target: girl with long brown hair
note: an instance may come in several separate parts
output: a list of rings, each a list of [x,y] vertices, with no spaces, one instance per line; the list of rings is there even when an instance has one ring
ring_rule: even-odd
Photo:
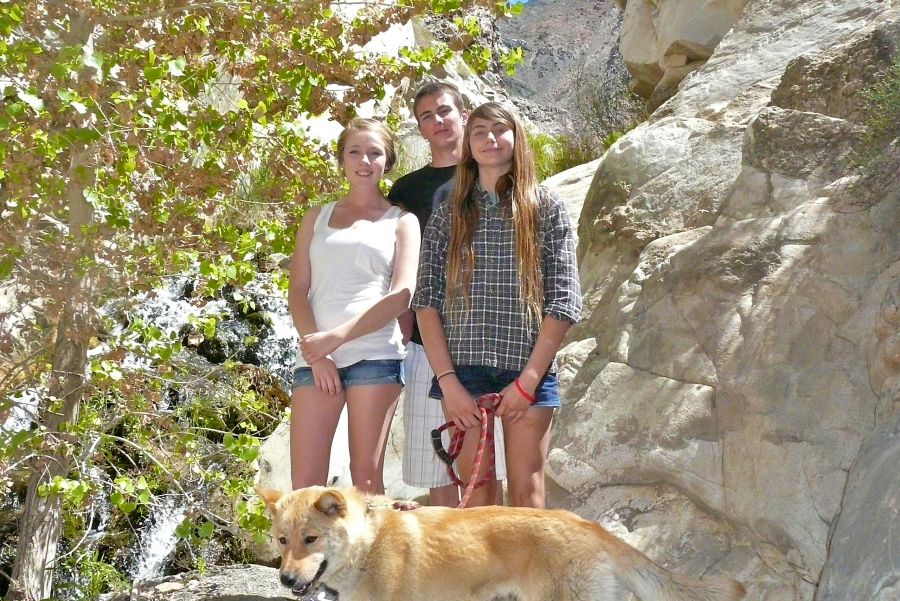
[[[501,399],[495,413],[502,418],[505,435],[509,503],[514,506],[544,507],[544,474],[553,412],[560,404],[555,371],[555,355],[569,327],[581,317],[581,297],[575,253],[575,236],[562,201],[537,184],[533,159],[522,124],[514,113],[499,103],[486,103],[473,110],[467,121],[462,159],[457,168],[453,193],[434,213],[425,232],[413,305],[429,361],[436,374],[430,396],[443,401],[444,412],[457,428],[468,430],[480,427],[480,413],[474,400],[483,393],[500,392]],[[477,436],[467,436],[457,463],[462,479],[482,478],[484,472],[471,474]],[[470,499],[469,505],[489,505],[493,498],[477,489]]]

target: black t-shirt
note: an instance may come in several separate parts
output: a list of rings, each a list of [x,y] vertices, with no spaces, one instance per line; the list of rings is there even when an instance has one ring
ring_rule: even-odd
[[[449,194],[452,179],[456,170],[455,166],[437,168],[427,165],[402,177],[395,182],[388,195],[388,200],[393,203],[416,215],[419,222],[422,236],[432,212]],[[415,343],[422,345],[422,340],[418,327],[415,323],[411,339]]]

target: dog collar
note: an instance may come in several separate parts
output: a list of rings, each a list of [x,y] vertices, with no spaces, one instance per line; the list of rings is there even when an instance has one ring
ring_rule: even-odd
[[[389,503],[375,503],[369,502],[365,503],[366,513],[367,514],[377,509],[387,509],[395,511],[409,511],[417,509],[422,506],[416,501],[393,500]]]

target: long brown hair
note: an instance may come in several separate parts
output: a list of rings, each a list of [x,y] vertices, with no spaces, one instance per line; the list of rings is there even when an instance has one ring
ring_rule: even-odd
[[[503,123],[513,130],[514,138],[512,169],[498,180],[496,190],[503,210],[513,220],[516,251],[516,263],[520,294],[526,313],[526,323],[532,325],[540,322],[543,306],[543,277],[540,253],[541,245],[539,237],[539,211],[535,170],[533,158],[522,123],[514,113],[499,103],[490,102],[478,106],[470,115],[466,126],[461,160],[457,167],[451,201],[451,228],[447,262],[446,299],[450,310],[458,309],[460,301],[467,312],[475,261],[473,242],[479,219],[478,205],[472,194],[478,178],[478,166],[471,153],[471,139],[473,124],[478,119]]]

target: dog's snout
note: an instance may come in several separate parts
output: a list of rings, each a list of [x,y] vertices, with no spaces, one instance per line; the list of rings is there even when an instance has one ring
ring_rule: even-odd
[[[281,573],[280,578],[282,585],[288,588],[292,588],[297,582],[297,578],[295,575],[288,573]]]

